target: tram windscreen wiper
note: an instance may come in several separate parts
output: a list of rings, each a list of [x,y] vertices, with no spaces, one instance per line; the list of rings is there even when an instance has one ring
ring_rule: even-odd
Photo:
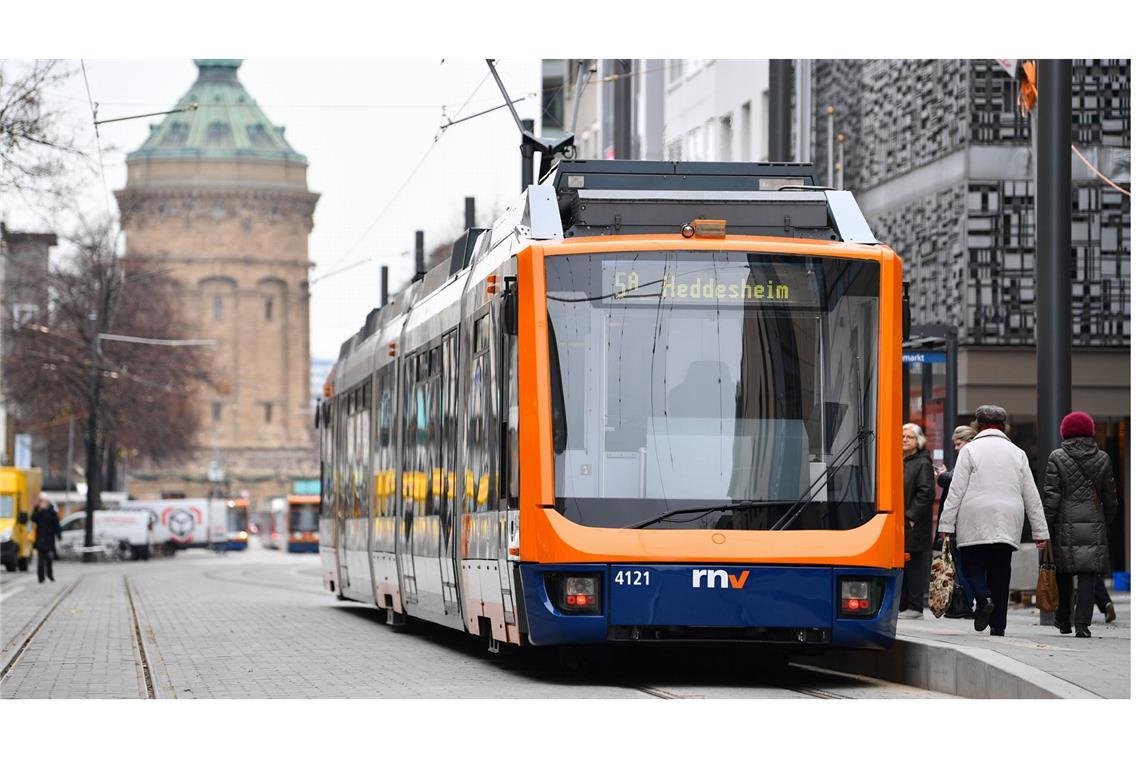
[[[813,500],[818,492],[829,485],[833,476],[854,454],[863,452],[869,442],[874,436],[874,431],[862,427],[851,440],[840,451],[834,458],[832,463],[826,467],[825,471],[811,483],[796,502],[771,526],[770,530],[781,530],[785,529],[796,520],[805,507]]]
[[[750,509],[792,505],[791,501],[784,500],[780,501],[756,501],[736,502],[728,504],[671,510],[639,523],[623,526],[627,529],[635,529],[647,527],[675,516],[689,514],[699,516],[718,511],[741,511]]]

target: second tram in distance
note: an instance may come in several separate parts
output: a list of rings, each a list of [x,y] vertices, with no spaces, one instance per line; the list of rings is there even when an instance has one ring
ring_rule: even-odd
[[[894,640],[903,548],[900,370],[905,307],[900,258],[875,240],[850,193],[818,189],[808,165],[564,161],[544,184],[531,186],[491,229],[473,229],[457,240],[451,257],[369,316],[361,331],[344,343],[318,412],[322,466],[320,550],[325,586],[337,596],[385,608],[392,624],[412,616],[485,637],[493,650],[504,644],[552,645],[645,641],[746,641],[805,648],[883,648]]]

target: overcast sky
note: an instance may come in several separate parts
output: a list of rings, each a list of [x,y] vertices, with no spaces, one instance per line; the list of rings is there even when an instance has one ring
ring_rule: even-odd
[[[341,342],[357,330],[379,297],[379,266],[389,264],[392,291],[413,274],[413,257],[398,255],[412,248],[415,229],[424,229],[427,250],[457,234],[463,223],[463,196],[475,195],[477,223],[484,224],[519,191],[518,131],[505,108],[448,129],[383,217],[376,220],[432,144],[441,123],[441,105],[455,119],[460,106],[475,93],[463,114],[470,114],[504,102],[484,62],[477,60],[438,60],[389,62],[302,62],[246,59],[238,76],[274,124],[286,126],[286,140],[309,160],[308,186],[320,195],[309,245],[314,278],[371,256],[372,261],[315,283],[311,303],[311,350],[314,357],[335,358]],[[101,119],[170,109],[195,81],[197,71],[191,59],[174,60],[85,60],[88,82]],[[125,154],[141,146],[157,117],[104,125],[101,130],[107,187],[113,192],[126,182]],[[541,80],[540,61],[501,61],[498,69],[512,97],[535,95],[516,105],[522,118],[538,118]],[[76,72],[67,86],[50,93],[76,130],[90,130],[89,105],[78,60],[68,62]],[[45,222],[17,198],[8,197],[0,208],[10,227],[42,229]],[[106,209],[102,181],[92,173],[82,205],[92,212]]]

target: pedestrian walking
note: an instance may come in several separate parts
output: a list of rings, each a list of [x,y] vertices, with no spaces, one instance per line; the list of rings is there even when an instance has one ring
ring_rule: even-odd
[[[966,575],[961,570],[962,564],[956,541],[951,540],[951,553],[955,563],[955,567],[959,569],[956,575],[956,581],[964,592],[967,605],[966,609],[959,611],[952,607],[944,616],[950,618],[958,618],[969,617],[973,616],[974,595],[973,590]],[[953,477],[954,469],[941,467],[935,469],[937,486],[942,489],[936,521],[941,518],[949,491],[949,487]],[[956,427],[952,435],[952,441],[956,451],[960,451],[975,436],[978,430],[968,424]],[[934,542],[936,550],[939,541],[936,537]]]
[[[39,582],[43,583],[46,577],[54,583],[53,562],[56,549],[56,542],[61,534],[60,522],[53,503],[41,498],[38,502],[31,518],[36,528],[35,546],[37,553],[37,573]]]
[[[1107,527],[1117,509],[1116,487],[1108,455],[1096,446],[1094,421],[1089,415],[1078,411],[1065,415],[1060,427],[1062,444],[1049,455],[1043,489],[1045,514],[1053,544],[1059,592],[1059,605],[1055,615],[1055,624],[1063,635],[1070,633],[1075,624],[1076,637],[1087,638],[1091,636],[1090,628],[1097,580],[1100,575],[1111,571],[1108,548]],[[1075,605],[1073,597],[1074,578],[1077,586]]]
[[[1101,613],[1105,615],[1105,622],[1110,623],[1114,622],[1116,618],[1115,608],[1107,591],[1103,577],[1098,574],[1094,591],[1094,602],[1096,607]]]
[[[974,628],[980,632],[989,627],[991,636],[1003,636],[1006,629],[1012,552],[1018,549],[1025,518],[1029,518],[1032,536],[1038,548],[1043,550],[1049,537],[1044,511],[1025,453],[1008,438],[1004,431],[1007,415],[1003,407],[984,405],[976,409],[975,420],[979,433],[960,450],[938,530],[947,538],[955,536],[965,574],[975,594]]]
[[[933,464],[929,453],[926,449],[926,439],[920,427],[912,422],[903,425],[904,483],[904,509],[906,524],[905,551],[910,555],[904,566],[900,602],[900,619],[919,619],[923,617],[924,595],[929,585],[932,512],[934,497],[934,479]]]

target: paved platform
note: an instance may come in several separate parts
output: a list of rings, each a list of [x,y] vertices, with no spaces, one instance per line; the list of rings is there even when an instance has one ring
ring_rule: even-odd
[[[964,697],[985,698],[1087,698],[1130,699],[1130,594],[1110,591],[1118,617],[1113,624],[1105,624],[1103,615],[1094,610],[1090,639],[1076,639],[1072,634],[1063,635],[1052,625],[1042,626],[1036,608],[1011,605],[1004,638],[974,631],[972,619],[937,619],[926,609],[923,620],[899,620],[897,645],[888,653],[871,655],[864,653],[842,654],[827,658],[828,667]]]

